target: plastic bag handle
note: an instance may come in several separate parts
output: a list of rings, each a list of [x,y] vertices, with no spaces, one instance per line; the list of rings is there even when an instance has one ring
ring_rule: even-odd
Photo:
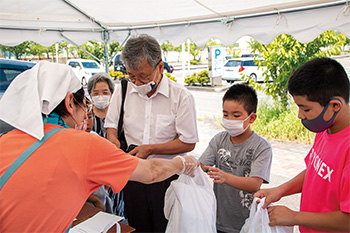
[[[264,199],[256,198],[255,197],[251,205],[250,214],[251,219],[256,213],[258,209],[259,205],[257,202],[257,200],[260,200],[260,205],[261,203],[262,199],[264,203]]]
[[[212,189],[212,187],[206,174],[201,168],[202,167],[198,167],[195,171],[194,173],[195,175],[193,178],[187,175],[183,174],[178,178],[178,181],[189,185],[192,184],[194,184],[203,187]]]

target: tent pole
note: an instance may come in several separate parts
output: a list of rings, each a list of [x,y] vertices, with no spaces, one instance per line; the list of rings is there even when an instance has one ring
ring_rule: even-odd
[[[182,51],[181,52],[182,68],[182,79],[185,80],[185,43],[184,41],[181,47]]]
[[[129,38],[131,34],[131,30],[129,30],[129,32],[127,36],[124,40],[119,46],[117,50],[113,55],[109,61],[110,62],[111,62],[120,50],[125,43]]]
[[[187,70],[190,71],[190,41],[191,40],[187,39],[187,49],[188,47],[187,51],[188,49],[187,54],[187,63],[188,65]]]
[[[108,44],[106,40],[104,44],[104,48],[105,64],[105,70],[108,75],[109,71],[108,73],[109,69],[108,54]]]
[[[81,49],[88,54],[101,63],[101,60],[86,50],[71,40],[67,37],[62,34],[62,32],[60,32],[60,35],[66,40],[70,43],[77,47]]]
[[[105,64],[105,71],[108,75],[109,71],[109,67],[108,50],[108,43],[109,37],[109,33],[106,29],[106,31],[103,31],[102,35],[104,42],[104,56],[105,60],[104,58]]]
[[[85,12],[77,6],[72,3],[68,0],[63,0],[63,2],[64,2],[77,11],[96,24],[101,28],[105,30],[106,30],[106,26],[105,28],[101,23],[101,22],[98,21],[94,18]]]

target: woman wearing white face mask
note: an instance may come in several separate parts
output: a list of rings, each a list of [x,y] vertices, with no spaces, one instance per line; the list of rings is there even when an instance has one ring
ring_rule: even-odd
[[[100,136],[106,138],[106,129],[104,126],[105,118],[109,107],[111,96],[114,91],[114,83],[108,74],[102,72],[93,75],[89,80],[87,84],[87,88],[90,98],[91,102],[93,103],[92,116],[92,126],[91,131],[95,132]],[[101,189],[98,189],[89,197],[89,201],[94,200],[98,203],[98,197],[104,196],[101,193]],[[112,193],[109,187],[106,184],[105,189],[108,193],[110,193],[109,197],[104,198],[110,198],[114,203],[116,198],[118,203],[118,193],[117,196]],[[116,214],[112,209],[108,208],[108,212]],[[101,197],[101,201],[104,199]],[[107,201],[105,204],[108,205]]]
[[[104,123],[110,102],[111,96],[114,91],[114,84],[110,76],[106,73],[99,73],[92,76],[89,80],[87,86],[88,92],[90,96],[93,103],[93,126],[92,130],[101,136],[106,138],[106,128],[104,127]]]

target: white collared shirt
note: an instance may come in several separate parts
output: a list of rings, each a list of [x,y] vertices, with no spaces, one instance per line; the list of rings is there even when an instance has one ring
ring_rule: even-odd
[[[123,124],[125,135],[128,145],[133,144],[137,145],[148,144],[157,144],[169,142],[177,138],[184,143],[194,143],[198,142],[198,135],[197,128],[195,104],[193,96],[186,88],[179,84],[172,81],[164,75],[154,94],[150,97],[139,95],[129,82],[128,84],[124,107],[124,120]],[[113,94],[104,125],[107,128],[113,128],[117,129],[120,112],[121,100],[121,85],[119,85]],[[175,156],[163,155],[152,155],[148,158],[157,157],[172,159]]]

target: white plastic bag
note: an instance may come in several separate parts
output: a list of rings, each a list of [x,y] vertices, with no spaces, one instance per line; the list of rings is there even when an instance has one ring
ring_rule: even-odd
[[[193,178],[184,174],[180,175],[178,179],[172,182],[166,192],[165,197],[164,213],[166,218],[169,220],[166,230],[167,233],[194,233],[198,232],[205,233],[205,232],[216,233],[216,200],[214,192],[206,173],[205,174],[199,166],[195,172],[195,177]]]
[[[253,202],[251,206],[250,215],[248,219],[246,219],[246,221],[241,230],[240,233],[293,233],[293,227],[277,226],[271,227],[267,224],[269,224],[269,218],[268,214],[267,209],[262,209],[263,204],[264,206],[265,199],[254,198]],[[261,200],[259,204],[257,204],[257,200]]]

